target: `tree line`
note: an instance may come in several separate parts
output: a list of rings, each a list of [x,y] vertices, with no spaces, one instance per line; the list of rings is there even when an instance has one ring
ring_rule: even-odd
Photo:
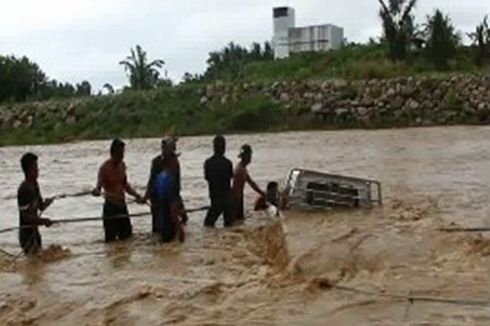
[[[418,0],[377,0],[380,6],[379,13],[384,33],[378,42],[387,48],[387,57],[396,62],[409,62],[413,57],[421,55],[438,70],[447,70],[459,47],[463,47],[461,34],[453,24],[449,16],[437,10],[421,24],[416,23],[414,13]],[[0,56],[0,102],[13,101],[39,100],[79,96],[87,96],[93,93],[92,87],[87,80],[74,85],[48,78],[38,65],[25,57],[17,58],[13,56]],[[232,42],[220,50],[209,53],[205,72],[201,74],[186,73],[183,77],[183,83],[204,82],[217,79],[234,80],[242,78],[246,72],[246,66],[251,63],[275,59],[271,43],[254,43],[248,48]],[[172,82],[165,73],[162,77],[160,71],[166,63],[161,59],[150,60],[147,53],[139,44],[130,49],[130,55],[119,62],[127,74],[129,83],[124,89],[144,90],[162,86],[172,86]],[[470,48],[474,63],[479,66],[490,64],[490,32],[487,16],[472,32],[467,34],[472,42]],[[102,87],[110,94],[115,92],[114,87],[108,83]]]
[[[54,98],[64,98],[80,96],[88,96],[92,94],[92,86],[87,80],[75,85],[60,82],[54,79],[49,79],[36,63],[32,62],[26,57],[17,58],[13,56],[0,56],[0,103],[7,102],[18,102],[30,100],[42,100]],[[242,75],[245,64],[250,62],[273,59],[273,51],[269,42],[265,42],[263,46],[258,43],[253,43],[250,49],[231,43],[219,51],[211,52],[207,61],[208,67],[205,73],[200,75],[186,73],[183,78],[183,82],[200,81],[221,78],[236,78]],[[165,73],[163,77],[160,72],[166,63],[161,59],[150,60],[147,53],[139,44],[134,47],[130,49],[130,55],[119,62],[127,74],[129,83],[123,90],[144,90],[164,86],[172,86],[172,82]],[[115,93],[114,87],[107,82],[102,88],[109,94]]]
[[[13,56],[0,56],[0,103],[8,101],[15,102],[30,100],[43,100],[56,97],[60,98],[78,96],[87,96],[91,94],[92,89],[91,85],[87,80],[75,85],[60,82],[54,79],[49,79],[36,63],[32,62],[26,57],[17,58]]]
[[[448,70],[449,62],[455,55],[458,48],[462,46],[462,37],[452,22],[449,16],[437,9],[433,14],[426,17],[426,21],[420,25],[416,24],[414,13],[418,0],[378,0],[381,7],[379,13],[383,28],[383,36],[380,41],[387,44],[389,58],[394,61],[405,61],[410,60],[414,53],[422,53],[429,62],[433,64],[434,68],[440,70]],[[481,66],[490,62],[490,30],[488,24],[488,19],[486,15],[482,22],[476,27],[474,32],[467,34],[472,42],[471,49],[475,65]]]

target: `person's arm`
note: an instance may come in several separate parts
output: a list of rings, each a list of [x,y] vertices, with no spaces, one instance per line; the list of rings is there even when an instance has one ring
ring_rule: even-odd
[[[229,180],[232,180],[234,175],[233,166],[232,162],[229,160],[228,159],[228,164],[227,168],[228,172],[228,176]]]
[[[52,221],[51,220],[47,218],[43,218],[39,217],[39,215],[32,212],[21,212],[22,219],[29,225],[38,226],[42,226],[40,225],[46,226],[48,227],[52,225]]]
[[[45,211],[54,201],[54,198],[46,198],[42,203],[40,209],[41,207],[41,211]]]
[[[20,214],[23,221],[29,225],[33,225],[37,226],[40,225],[44,225],[48,227],[52,225],[52,223],[50,219],[40,217],[36,208],[32,206],[32,198],[33,194],[27,190],[21,190],[18,194],[18,202]]]
[[[127,179],[126,171],[126,167],[124,165],[124,189],[126,192],[127,193],[135,198],[140,203],[144,202],[143,201],[143,198],[130,184]]]
[[[180,197],[181,187],[181,178],[180,163],[177,157],[175,158],[176,162],[176,178],[175,182],[176,186],[176,191],[178,195],[179,199],[181,196]]]
[[[100,167],[98,172],[96,185],[92,192],[92,195],[96,196],[100,196],[101,194],[103,183],[103,167],[104,166]]]
[[[128,182],[126,182],[125,187],[125,192],[134,197],[139,201],[142,201],[143,199],[143,197],[135,190],[134,189]]]
[[[183,206],[183,201],[181,195],[181,182],[180,165],[179,161],[177,157],[174,157],[175,161],[174,161],[170,164],[174,165],[171,168],[174,178],[173,186],[172,187],[173,195],[176,201],[181,203],[182,208]]]
[[[207,159],[204,164],[204,176],[205,180],[209,182],[209,162]]]
[[[175,190],[177,206],[179,209],[179,214],[181,218],[183,224],[186,225],[188,221],[188,217],[183,200],[181,196],[181,178],[180,163],[177,157],[176,158],[176,164],[177,172],[176,170]]]
[[[146,189],[145,194],[143,199],[146,201],[147,200],[150,198],[153,191],[154,181],[156,174],[157,166],[157,162],[154,160],[152,160],[150,171],[149,179],[148,180]]]
[[[40,207],[39,207],[42,212],[44,211],[53,203],[54,199],[55,198],[49,198],[43,199],[40,193],[39,192],[39,197]]]
[[[262,196],[264,196],[266,195],[264,191],[261,190],[259,186],[255,183],[247,172],[246,175],[246,181],[252,188],[255,191]]]

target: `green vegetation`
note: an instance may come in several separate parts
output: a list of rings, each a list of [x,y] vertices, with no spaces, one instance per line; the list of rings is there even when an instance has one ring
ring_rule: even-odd
[[[412,53],[411,57],[405,61],[392,61],[386,57],[387,44],[373,43],[364,45],[358,44],[352,44],[338,50],[327,53],[308,53],[296,54],[287,59],[274,61],[260,62],[254,62],[246,65],[243,69],[243,77],[239,80],[249,81],[300,80],[310,78],[328,79],[339,78],[353,80],[379,78],[390,78],[402,76],[410,76],[422,74],[439,74],[441,70],[435,70],[433,64],[422,51]],[[476,65],[472,59],[472,47],[458,47],[448,63],[448,67],[443,72],[447,73],[456,72],[470,72],[481,71],[481,67]]]
[[[460,37],[457,35],[449,17],[443,15],[441,11],[437,10],[432,17],[428,17],[428,21],[425,32],[427,41],[425,50],[427,57],[433,64],[436,69],[443,71],[449,69],[449,60],[454,57],[457,48],[460,43]]]
[[[123,137],[151,137],[160,135],[169,130],[173,130],[179,134],[184,135],[210,134],[217,132],[229,133],[234,132],[277,130],[288,130],[292,125],[281,125],[287,117],[284,111],[268,97],[257,94],[245,95],[242,100],[235,103],[224,104],[211,102],[205,108],[199,105],[198,87],[192,86],[179,86],[177,87],[161,87],[155,90],[143,91],[127,91],[120,95],[93,97],[87,98],[77,104],[76,111],[85,113],[76,124],[69,125],[62,123],[48,112],[34,128],[4,131],[0,129],[0,145],[9,145],[23,143],[47,143],[88,139],[104,139],[118,136]],[[61,111],[70,105],[70,100],[58,100],[43,104],[50,108],[57,108]],[[300,121],[296,121],[294,128],[301,128]],[[27,107],[31,104],[27,103],[23,107]],[[293,117],[290,121],[298,120]],[[18,107],[23,109],[22,104]]]
[[[379,0],[381,7],[379,15],[382,21],[384,36],[388,45],[388,56],[394,61],[402,61],[406,59],[408,55],[409,47],[415,34],[414,17],[412,13],[417,1],[418,0],[390,0],[386,2],[383,0]]]
[[[479,66],[490,63],[490,29],[488,23],[488,16],[485,16],[483,22],[476,27],[475,32],[469,34],[469,37],[473,40],[474,57],[475,63]]]
[[[202,76],[197,75],[194,80],[206,81],[219,79],[232,80],[240,79],[247,75],[244,69],[249,63],[264,62],[270,62],[273,58],[273,50],[269,42],[265,42],[263,47],[258,43],[253,43],[250,50],[246,48],[231,42],[220,51],[211,52],[207,61],[208,67]],[[183,79],[189,81],[188,75]]]
[[[48,79],[45,74],[36,63],[31,62],[27,57],[18,58],[11,56],[0,56],[0,103],[5,102],[18,102],[30,100],[41,100],[53,98],[62,98],[78,96],[87,96],[91,94],[91,86],[89,82],[85,81],[74,86],[68,83],[60,83],[57,81]]]

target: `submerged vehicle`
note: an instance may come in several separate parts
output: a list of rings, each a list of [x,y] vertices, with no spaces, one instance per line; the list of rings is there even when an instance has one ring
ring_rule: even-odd
[[[373,180],[351,177],[295,168],[290,171],[285,182],[285,189],[282,194],[283,202],[281,206],[284,209],[321,209],[344,208],[370,208],[378,205],[382,205],[382,192],[380,182]]]

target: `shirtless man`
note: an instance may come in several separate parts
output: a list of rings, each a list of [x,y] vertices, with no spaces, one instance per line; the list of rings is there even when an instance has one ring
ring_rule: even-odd
[[[233,178],[232,193],[234,205],[234,219],[237,221],[244,220],[244,189],[246,182],[260,195],[264,197],[266,196],[265,192],[254,182],[248,173],[247,166],[251,163],[252,157],[252,149],[250,145],[246,144],[241,147],[239,157],[241,160],[236,166],[233,174]]]
[[[141,196],[132,188],[127,179],[126,170],[126,166],[124,162],[124,155],[125,143],[119,139],[115,139],[111,144],[110,153],[111,157],[103,163],[99,170],[97,184],[93,192],[93,196],[100,196],[103,188],[104,192],[105,202],[103,208],[103,223],[105,234],[105,242],[111,242],[117,239],[122,240],[128,238],[132,235],[132,227],[127,208],[125,197],[125,192],[136,198],[137,202],[141,203],[144,202]]]

